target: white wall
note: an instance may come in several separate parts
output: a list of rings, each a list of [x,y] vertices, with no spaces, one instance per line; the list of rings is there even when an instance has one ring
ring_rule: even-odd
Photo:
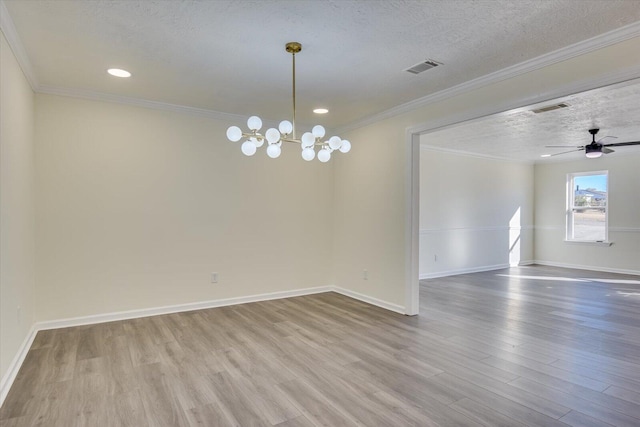
[[[34,160],[34,95],[17,62],[3,34],[0,33],[0,255],[0,376],[3,384],[7,380],[11,363],[25,341],[34,322],[35,253],[34,200],[34,181],[35,177]]]
[[[640,65],[640,37],[622,42],[471,91],[427,105],[409,112],[375,122],[345,133],[344,137],[350,140],[353,148],[348,156],[341,156],[335,163],[335,204],[336,224],[334,231],[335,285],[405,308],[407,284],[413,280],[408,261],[411,255],[408,229],[411,223],[411,166],[407,133],[409,129],[423,129],[433,123],[442,123],[453,117],[462,117],[478,113],[488,114],[541,101],[547,93],[551,99],[565,88],[586,81],[592,81],[616,72]],[[362,268],[370,268],[370,279],[366,281],[361,278]]]
[[[384,126],[371,126],[351,132],[348,138],[352,143],[352,149],[347,155],[335,156],[334,171],[334,209],[333,260],[336,286],[371,297],[399,310],[404,306],[403,293],[398,291],[398,285],[402,286],[405,259],[403,219],[405,199],[403,190],[404,180],[403,170],[405,158],[402,136],[396,134],[397,129]],[[368,273],[368,279],[364,281],[363,274],[366,269]]]
[[[537,164],[535,168],[535,216],[536,220],[535,239],[535,258],[541,263],[607,271],[613,271],[640,274],[640,153],[624,153],[624,146],[612,154],[596,159],[586,159],[572,162]],[[567,173],[608,170],[609,190],[608,209],[609,240],[613,242],[612,247],[564,242],[565,235],[566,179]]]
[[[420,153],[420,257],[419,266],[420,278],[438,277],[448,275],[506,267],[533,261],[533,164],[520,163],[455,154],[423,148]],[[424,134],[420,140],[428,145],[430,135]]]
[[[40,94],[36,95],[37,238],[37,320],[58,319],[331,285],[332,163],[305,162],[295,147],[284,146],[281,158],[269,159],[263,149],[250,159],[241,154],[239,143],[230,143],[224,135],[229,124],[206,118],[128,106]],[[210,284],[210,272],[219,272],[220,283]]]

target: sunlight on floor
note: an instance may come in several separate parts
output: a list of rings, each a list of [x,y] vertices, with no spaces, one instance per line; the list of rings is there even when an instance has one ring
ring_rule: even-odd
[[[623,297],[627,297],[631,296],[640,297],[640,292],[626,292],[619,290],[617,290],[616,293],[623,296]]]
[[[520,279],[526,279],[546,281],[558,281],[581,282],[586,282],[591,280],[585,279],[574,278],[560,277],[556,277],[534,276],[517,275],[501,274],[496,274],[496,276],[513,278]]]
[[[520,279],[526,279],[548,281],[557,281],[580,282],[598,282],[612,284],[640,285],[640,280],[624,280],[616,279],[594,278],[571,278],[567,277],[543,276],[512,275],[508,274],[496,274],[496,276],[513,278]]]
[[[640,280],[629,280],[609,279],[585,279],[588,280],[597,281],[599,282],[615,284],[623,284],[636,285],[640,285]]]

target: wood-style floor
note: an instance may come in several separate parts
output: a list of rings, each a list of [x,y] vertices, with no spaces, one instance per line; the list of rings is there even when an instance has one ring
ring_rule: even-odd
[[[640,277],[541,267],[525,267],[421,281],[421,314],[417,317],[404,317],[333,293],[40,332],[0,412],[0,425],[7,426],[261,426],[530,426],[640,426]]]

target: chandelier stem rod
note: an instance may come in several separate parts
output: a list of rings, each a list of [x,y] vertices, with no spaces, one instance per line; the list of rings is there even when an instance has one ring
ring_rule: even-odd
[[[293,59],[292,74],[292,83],[293,105],[293,114],[292,133],[293,139],[296,139],[296,129],[295,125],[296,121],[296,82],[295,59],[295,52],[292,52]]]

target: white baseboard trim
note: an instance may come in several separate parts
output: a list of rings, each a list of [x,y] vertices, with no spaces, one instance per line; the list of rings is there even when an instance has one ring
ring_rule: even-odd
[[[20,369],[34,340],[38,330],[35,324],[34,324],[25,338],[17,353],[9,366],[9,368],[0,381],[0,407],[1,407],[12,385],[15,380]]]
[[[517,266],[523,266],[535,264],[536,262],[532,260],[525,260],[520,262],[516,265],[511,265],[507,263],[486,266],[482,266],[463,269],[450,270],[446,271],[420,274],[419,280],[451,276],[455,275],[482,272],[502,269]]]
[[[640,276],[640,270],[621,269],[605,267],[600,266],[571,264],[555,262],[551,261],[540,260],[536,260],[532,263],[545,266],[558,267],[564,268],[585,270],[592,271],[605,272],[630,275],[636,275]]]
[[[504,264],[500,264],[485,266],[481,266],[469,268],[460,269],[443,271],[428,273],[424,273],[419,275],[419,280],[451,276],[456,275],[489,271],[507,268],[509,268],[511,264],[505,263]]]
[[[345,296],[364,302],[395,312],[402,314],[406,314],[406,310],[404,306],[399,305],[395,304],[372,297],[347,289],[339,287],[333,286],[332,291]]]
[[[127,311],[118,312],[55,320],[39,322],[35,325],[38,330],[44,330],[94,324],[160,315],[227,306],[285,298],[328,292],[333,291],[332,286],[317,287],[252,295],[248,296],[189,303]]]

